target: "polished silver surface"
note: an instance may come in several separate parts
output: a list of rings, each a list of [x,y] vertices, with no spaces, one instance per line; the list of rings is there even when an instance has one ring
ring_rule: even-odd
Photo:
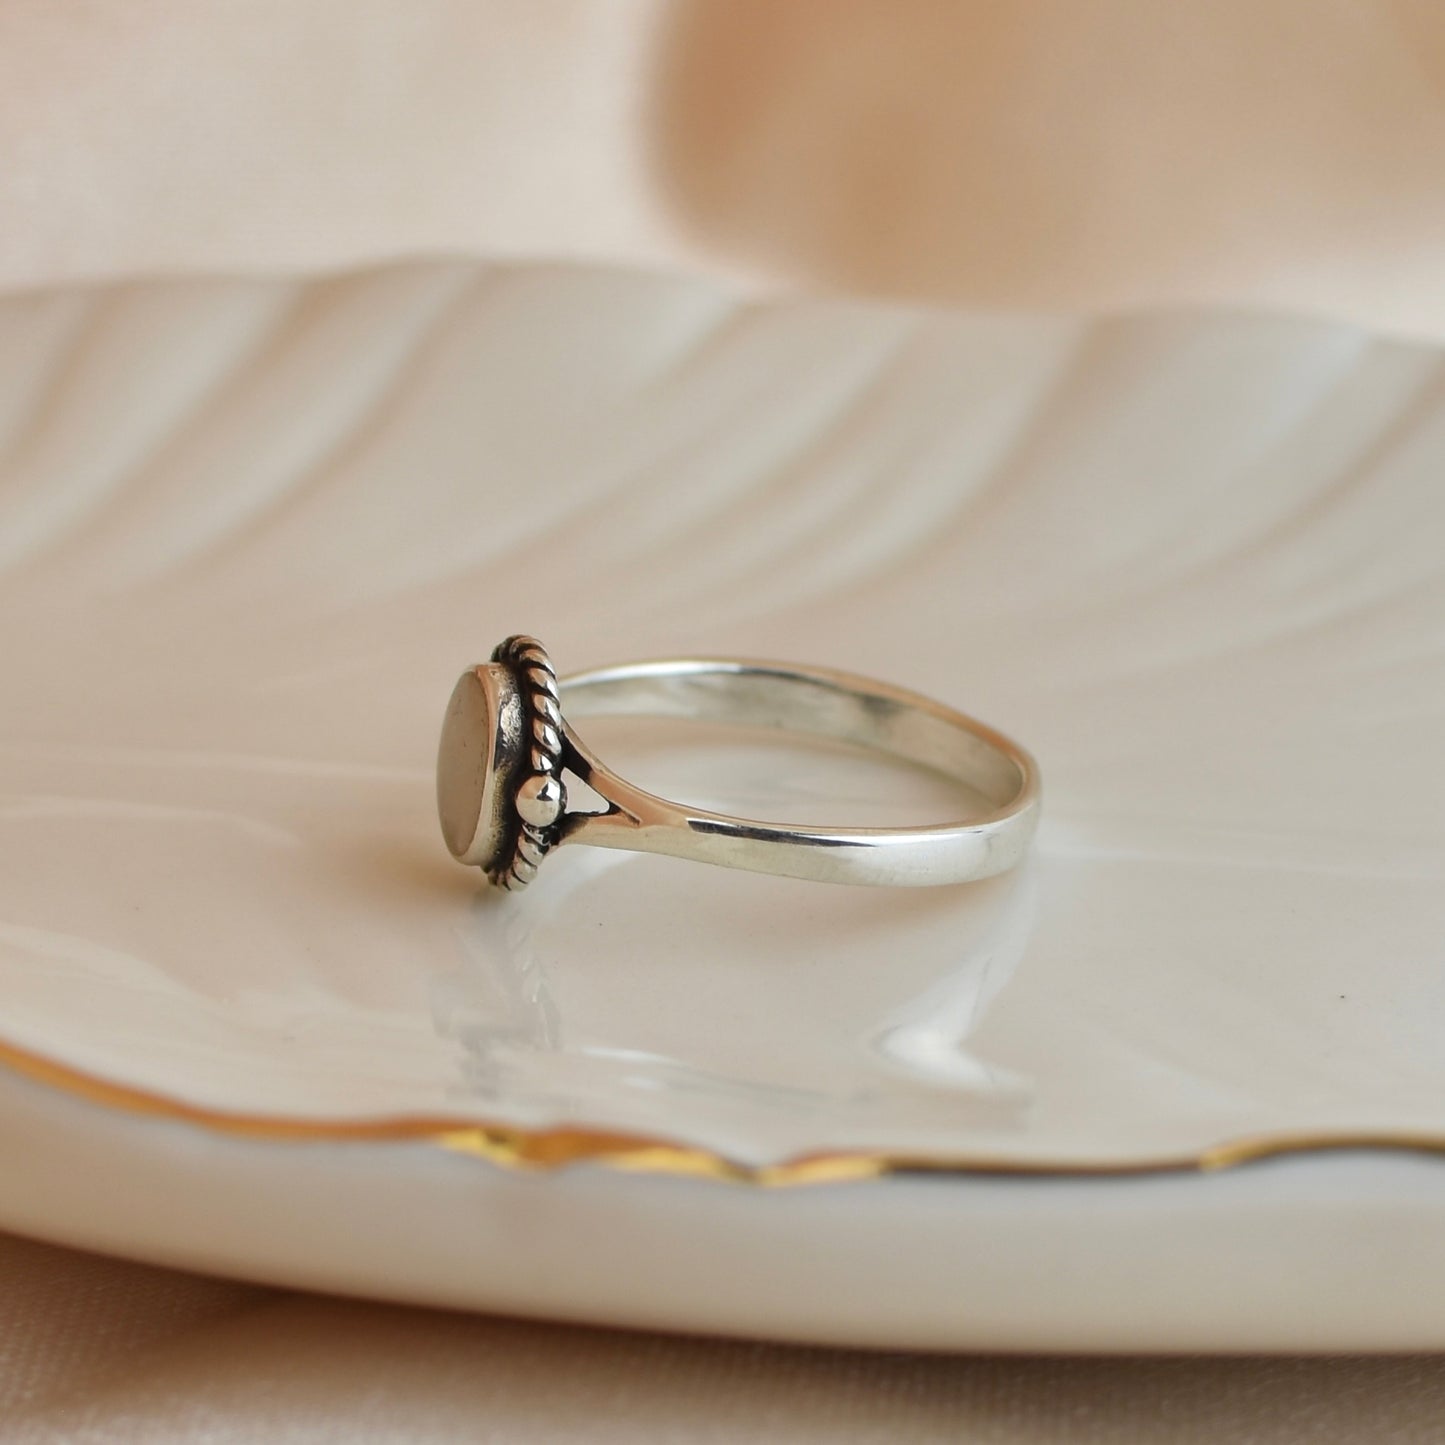
[[[742,659],[679,659],[607,667],[558,680],[546,651],[535,638],[514,635],[498,646],[489,662],[463,673],[453,693],[442,731],[437,774],[439,816],[448,848],[459,861],[479,865],[496,885],[515,890],[532,881],[548,852],[566,842],[657,853],[733,868],[827,882],[908,886],[942,885],[983,879],[1005,871],[1023,859],[1038,821],[1039,785],[1036,764],[1022,748],[992,729],[932,699],[870,679],[835,670]],[[775,729],[869,748],[967,785],[987,801],[988,811],[965,820],[912,827],[830,827],[758,821],[671,802],[630,784],[600,761],[572,728],[570,718],[612,715],[685,718],[726,725]],[[585,782],[605,804],[599,811],[569,811],[564,772]]]

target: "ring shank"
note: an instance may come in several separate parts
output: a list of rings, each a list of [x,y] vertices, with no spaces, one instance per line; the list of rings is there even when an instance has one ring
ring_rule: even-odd
[[[566,717],[634,715],[682,718],[823,737],[868,748],[925,767],[966,784],[992,805],[992,813],[963,822],[908,828],[837,829],[767,823],[716,814],[659,799],[626,783],[595,759],[568,726],[568,734],[584,777],[613,807],[609,813],[578,816],[568,841],[660,852],[734,867],[827,881],[898,884],[938,884],[984,878],[1014,865],[1029,845],[1038,812],[1038,773],[1028,753],[991,728],[924,696],[835,670],[730,659],[689,659],[605,668],[563,679],[561,694]]]

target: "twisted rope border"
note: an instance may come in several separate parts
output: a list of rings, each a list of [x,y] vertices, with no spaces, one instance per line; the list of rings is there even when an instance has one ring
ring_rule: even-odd
[[[509,636],[493,650],[492,661],[509,666],[516,675],[525,712],[531,777],[558,778],[561,771],[563,743],[559,690],[556,672],[544,646],[534,637],[520,634]],[[557,825],[539,826],[517,814],[517,835],[509,859],[487,874],[494,884],[513,892],[524,888],[535,878],[540,864],[556,839]]]

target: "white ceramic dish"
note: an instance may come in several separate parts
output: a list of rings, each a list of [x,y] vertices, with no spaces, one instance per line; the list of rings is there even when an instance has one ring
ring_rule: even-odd
[[[8,682],[0,738],[0,1138],[23,1163],[0,1178],[0,1224],[159,1259],[399,1297],[626,1322],[892,1344],[1193,1348],[1439,1346],[1445,1335],[1445,992],[1445,772],[1437,763],[1445,680],[1445,425],[1435,352],[1322,325],[1241,319],[963,320],[821,303],[749,310],[698,284],[579,272],[430,266],[317,283],[189,283],[17,299],[0,306],[0,659]],[[646,655],[737,652],[831,663],[930,691],[1018,735],[1042,760],[1047,811],[1034,862],[1012,880],[927,893],[827,888],[620,854],[560,856],[520,898],[484,896],[437,839],[429,771],[439,714],[456,673],[510,629],[537,632],[564,667]],[[702,803],[820,821],[886,821],[939,807],[923,779],[735,737],[608,728],[604,752],[643,782]],[[1264,1156],[1366,1144],[1374,1151],[1200,1173]],[[670,1173],[830,1187],[767,1191],[654,1177]]]

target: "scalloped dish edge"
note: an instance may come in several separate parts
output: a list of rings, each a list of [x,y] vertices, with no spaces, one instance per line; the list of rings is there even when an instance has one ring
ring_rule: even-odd
[[[0,1066],[17,1076],[87,1103],[140,1117],[181,1123],[220,1135],[266,1142],[313,1143],[423,1143],[516,1171],[545,1172],[585,1163],[625,1172],[685,1177],[770,1188],[854,1182],[902,1174],[1043,1178],[1103,1178],[1213,1172],[1292,1155],[1378,1150],[1445,1157],[1445,1135],[1382,1132],[1259,1135],[1222,1141],[1193,1154],[1114,1161],[1025,1161],[965,1155],[927,1155],[865,1150],[809,1153],[766,1164],[747,1164],[703,1145],[588,1126],[529,1128],[442,1116],[394,1116],[349,1120],[238,1113],[201,1106],[96,1075],[0,1039]]]

